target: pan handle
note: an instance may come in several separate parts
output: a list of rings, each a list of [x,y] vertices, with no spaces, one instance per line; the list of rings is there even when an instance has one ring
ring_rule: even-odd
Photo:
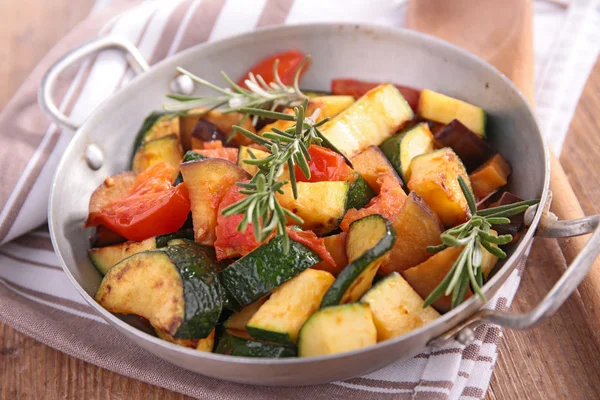
[[[64,128],[69,128],[76,131],[80,126],[64,114],[56,105],[52,97],[57,80],[63,71],[85,58],[101,51],[108,49],[116,49],[123,52],[129,64],[137,75],[149,69],[149,65],[136,47],[128,41],[118,37],[112,36],[106,36],[91,41],[69,52],[62,57],[51,66],[42,79],[41,85],[38,94],[38,100],[44,112],[57,124]]]
[[[441,346],[455,340],[465,345],[470,344],[474,339],[474,329],[481,324],[489,323],[512,329],[521,330],[529,329],[551,317],[563,304],[575,290],[587,274],[600,253],[600,215],[596,215],[574,220],[557,221],[556,217],[546,209],[535,234],[537,237],[554,238],[564,238],[593,233],[584,247],[551,290],[537,306],[527,313],[519,314],[506,311],[488,310],[481,310],[457,326],[429,342],[430,346]],[[526,214],[525,219],[531,221],[535,211],[532,206]]]

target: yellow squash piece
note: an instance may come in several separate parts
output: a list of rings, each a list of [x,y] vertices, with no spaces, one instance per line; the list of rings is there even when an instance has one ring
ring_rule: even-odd
[[[405,334],[434,320],[441,315],[432,307],[423,308],[424,301],[402,276],[397,273],[393,273],[379,282],[362,297],[361,302],[366,303],[370,305],[377,332],[378,341],[382,341]]]
[[[276,343],[293,344],[297,342],[298,333],[305,322],[319,307],[323,296],[335,279],[331,273],[324,271],[312,269],[307,269],[292,279],[284,283],[273,292],[271,296],[258,310],[248,322],[246,328],[252,337],[257,339]]]
[[[432,210],[436,212],[446,227],[453,227],[466,221],[470,215],[467,201],[459,185],[458,176],[462,176],[470,189],[470,182],[466,171],[461,161],[451,148],[444,148],[433,152],[421,155],[413,159],[411,165],[412,172],[410,181],[408,183],[408,188],[416,193],[425,200]]]
[[[341,113],[322,126],[321,131],[326,138],[345,155],[350,158],[364,150],[369,146],[378,146],[386,139],[391,136],[406,122],[414,118],[414,113],[400,92],[392,84],[383,84],[372,89]]]
[[[377,333],[369,304],[352,303],[323,308],[312,315],[303,326],[299,334],[298,347],[298,356],[303,357],[314,357],[347,352],[376,344],[377,340]]]
[[[421,117],[444,124],[448,124],[454,119],[458,120],[469,129],[480,136],[485,137],[486,115],[485,111],[481,108],[465,102],[428,89],[422,91],[419,99],[418,112]]]

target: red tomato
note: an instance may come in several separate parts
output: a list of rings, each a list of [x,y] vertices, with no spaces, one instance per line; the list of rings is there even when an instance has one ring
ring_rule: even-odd
[[[138,241],[154,236],[173,232],[179,229],[185,222],[190,211],[190,204],[188,191],[185,183],[173,188],[171,181],[174,168],[168,164],[162,163],[154,166],[139,174],[136,178],[130,193],[122,199],[110,203],[94,216],[88,225],[96,225],[101,224],[129,240]]]
[[[381,83],[368,82],[352,79],[333,79],[331,82],[331,91],[333,95],[350,95],[356,98],[360,97],[370,90],[379,85]],[[416,112],[420,95],[420,91],[410,87],[399,85],[395,85],[400,92],[411,107]]]
[[[238,82],[241,87],[246,88],[245,81],[248,77],[249,73],[251,72],[255,75],[259,75],[264,79],[267,84],[274,81],[273,66],[275,60],[279,59],[278,72],[282,82],[287,85],[292,85],[294,80],[294,76],[297,70],[305,56],[303,53],[295,49],[293,49],[288,51],[273,55],[264,59],[250,69]],[[303,68],[300,74],[301,76],[307,69],[310,63],[307,63]]]
[[[326,261],[330,264],[335,267],[336,263],[335,261],[327,249],[323,238],[318,238],[314,232],[309,230],[305,231],[301,231],[293,229],[287,228],[287,232],[291,240],[301,243],[308,247],[320,256],[322,260]]]
[[[354,171],[346,163],[343,157],[337,153],[333,151],[323,147],[311,145],[308,150],[312,160],[308,162],[311,175],[310,179],[307,179],[301,170],[296,164],[295,171],[296,180],[302,182],[340,181],[351,179],[354,175]]]
[[[397,178],[387,175],[383,175],[378,178],[378,182],[381,182],[381,186],[380,193],[370,201],[368,205],[359,210],[353,209],[348,210],[340,224],[340,228],[345,232],[347,232],[351,223],[368,215],[375,214],[379,214],[392,221],[400,210],[407,196]]]
[[[222,210],[231,205],[244,198],[246,195],[240,194],[238,185],[232,185],[226,192],[218,207],[218,211],[216,231],[216,240],[214,244],[216,255],[218,260],[222,260],[228,258],[244,256],[260,246],[261,243],[256,240],[253,231],[253,225],[249,224],[246,230],[241,232],[236,229],[244,217],[242,214],[237,215],[227,216],[222,215]]]
[[[185,222],[190,211],[190,204],[187,186],[183,183],[175,187],[159,192],[140,195],[132,195],[122,200],[117,201],[108,206],[98,217],[98,221],[112,230],[130,240],[139,241],[158,235],[170,233],[178,230]]]
[[[194,150],[199,153],[210,158],[218,158],[227,160],[232,162],[237,163],[239,148],[220,147],[222,148],[198,149]]]

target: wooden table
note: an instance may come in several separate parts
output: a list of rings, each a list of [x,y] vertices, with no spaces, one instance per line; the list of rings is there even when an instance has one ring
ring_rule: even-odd
[[[586,322],[585,310],[578,295],[573,295],[551,321],[536,329],[524,332],[506,331],[500,350],[500,354],[486,399],[560,398],[600,398],[600,371],[599,350],[589,339],[590,329]],[[8,326],[0,324],[0,398],[15,399],[43,398],[48,399],[159,399],[164,400],[183,399],[187,397],[115,374],[61,353],[17,332]],[[89,12],[94,0],[30,0],[6,1],[0,3],[0,109],[5,105],[20,84],[50,47]],[[586,213],[591,214],[600,213],[600,169],[598,163],[600,152],[600,60],[595,66],[580,101],[566,141],[561,160]],[[562,257],[560,251],[550,254],[534,249],[531,260],[524,274],[523,281],[513,304],[513,311],[525,312],[539,301],[558,278],[559,272],[544,270],[544,257]]]

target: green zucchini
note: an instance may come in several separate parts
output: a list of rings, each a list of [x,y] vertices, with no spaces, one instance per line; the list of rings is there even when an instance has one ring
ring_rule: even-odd
[[[369,304],[351,303],[323,308],[316,312],[309,318],[300,331],[298,343],[298,356],[303,357],[314,357],[346,352],[377,344],[377,334]]]
[[[135,173],[140,173],[158,163],[165,162],[171,165],[177,170],[183,157],[183,152],[178,135],[171,134],[146,142],[138,149],[133,158],[131,168]],[[174,175],[172,179],[176,179]]]
[[[91,261],[101,274],[104,275],[115,265],[131,255],[144,251],[164,247],[172,240],[178,238],[184,238],[193,239],[193,231],[188,229],[169,234],[161,235],[144,240],[140,242],[128,242],[97,248],[92,248],[87,252]]]
[[[423,308],[424,301],[419,295],[402,276],[395,272],[386,277],[376,284],[359,300],[370,305],[377,332],[378,341],[385,340],[405,334],[438,318],[440,314],[432,307]]]
[[[336,147],[346,156],[350,158],[372,145],[378,146],[386,139],[392,135],[406,122],[414,117],[413,111],[399,91],[392,84],[383,84],[371,90],[343,111],[326,123],[320,130],[327,140]]]
[[[257,339],[282,344],[296,344],[299,330],[305,322],[318,308],[323,296],[335,279],[333,275],[326,271],[311,269],[307,269],[275,289],[268,300],[254,314],[246,325],[246,329],[251,336]]]
[[[448,124],[455,119],[459,120],[465,126],[475,133],[485,138],[486,136],[485,131],[487,120],[487,116],[484,110],[481,108],[465,102],[425,88],[421,93],[418,106],[418,112],[421,117],[426,119],[444,124]]]
[[[245,335],[241,332],[233,332],[227,329],[221,337],[215,350],[215,353],[223,354],[233,356],[251,357],[272,358],[292,357],[296,356],[296,348],[289,346],[285,346],[253,340]]]
[[[212,248],[192,244],[188,244],[141,252],[127,258],[111,268],[102,281],[95,297],[96,301],[107,310],[114,313],[138,315],[147,319],[153,327],[180,339],[201,339],[207,337],[216,326],[223,306],[223,291],[218,278],[219,265]]]
[[[383,260],[384,255],[392,248],[396,238],[396,234],[390,222],[379,214],[373,214],[354,221],[350,226],[346,241],[346,247],[349,263],[337,277],[335,281],[324,296],[320,308],[357,301],[371,286],[373,279]]]
[[[298,216],[303,219],[302,229],[311,230],[318,235],[324,235],[332,231],[338,227],[345,213],[349,187],[348,181],[323,181],[321,182],[297,182],[297,189],[298,197],[294,198],[291,185],[285,185],[282,189],[284,194],[277,194],[277,197],[282,207],[288,209]]]
[[[133,151],[131,157],[132,161],[135,154],[140,147],[147,142],[171,134],[175,134],[179,136],[180,132],[179,122],[179,118],[174,116],[174,114],[165,113],[165,112],[154,111],[145,119],[136,136]]]
[[[267,296],[265,296],[255,302],[248,305],[239,311],[233,314],[223,323],[224,327],[228,329],[232,329],[240,331],[245,331],[248,322],[259,309],[267,300]]]
[[[220,273],[221,282],[230,295],[243,307],[256,301],[296,275],[319,262],[320,258],[317,254],[303,244],[291,240],[288,254],[284,252],[283,236],[276,236],[267,243],[262,245],[247,255],[233,263]]]
[[[367,181],[363,178],[361,174],[357,173],[357,177],[354,182],[350,185],[347,196],[345,209],[346,211],[353,208],[358,210],[366,206],[372,198],[376,196],[376,194],[372,188],[368,185]]]
[[[208,157],[196,152],[196,151],[192,150],[188,150],[183,157],[182,162],[183,163],[207,159]],[[174,182],[174,186],[176,186],[183,182],[183,177],[181,173],[182,172],[179,172]]]
[[[413,158],[419,155],[434,151],[434,143],[433,136],[429,129],[427,123],[420,123],[405,131],[385,140],[380,146],[381,149],[403,181],[405,188],[410,178],[410,165]]]

